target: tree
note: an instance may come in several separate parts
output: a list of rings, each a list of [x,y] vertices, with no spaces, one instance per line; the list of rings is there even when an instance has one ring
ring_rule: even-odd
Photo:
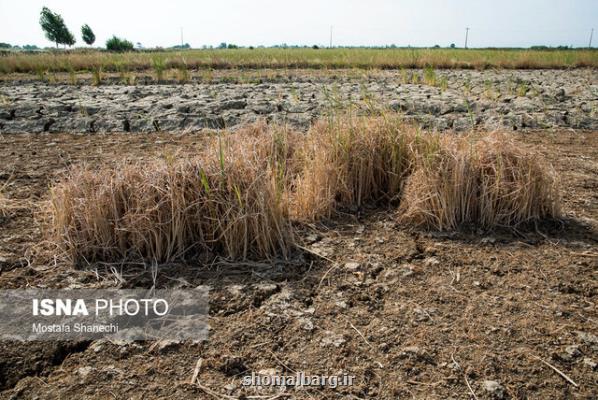
[[[106,45],[107,50],[112,51],[119,52],[132,51],[134,48],[133,43],[125,39],[122,39],[115,36],[107,40]]]
[[[43,7],[40,16],[40,24],[44,32],[47,39],[56,43],[56,48],[60,44],[72,46],[76,42],[73,34],[68,29],[62,17],[58,14],[53,12],[46,7]]]
[[[75,44],[76,42],[76,40],[74,36],[65,26],[64,38],[62,44],[68,45],[69,47]]]
[[[95,41],[96,38],[94,33],[90,27],[88,27],[90,26],[86,24],[81,27],[82,38],[85,43],[91,46]]]

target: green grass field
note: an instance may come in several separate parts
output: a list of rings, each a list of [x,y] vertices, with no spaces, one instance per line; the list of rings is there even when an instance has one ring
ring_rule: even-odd
[[[422,68],[428,66],[441,69],[483,69],[492,68],[515,69],[533,69],[598,67],[598,50],[550,50],[492,49],[348,49],[281,49],[277,48],[251,49],[244,49],[111,53],[93,50],[85,50],[27,53],[7,52],[0,55],[0,73],[77,72],[99,70],[113,72],[171,69],[224,69],[243,68],[247,69],[278,68],[335,69],[348,68],[373,69]]]

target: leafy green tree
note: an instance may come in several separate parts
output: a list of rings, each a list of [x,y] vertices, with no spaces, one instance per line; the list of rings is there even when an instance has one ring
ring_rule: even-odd
[[[45,34],[47,39],[56,43],[56,48],[60,44],[72,46],[76,42],[73,34],[68,29],[62,17],[58,14],[53,12],[46,7],[43,7],[40,16],[40,24]]]
[[[90,27],[88,27],[90,26],[86,24],[81,27],[82,38],[85,43],[91,46],[95,41],[96,38],[94,33]]]
[[[73,35],[74,34],[67,29],[65,25],[64,40],[62,43],[69,46],[69,47],[75,44],[76,42],[75,36]]]
[[[125,39],[122,39],[115,36],[107,40],[106,45],[107,50],[112,51],[119,52],[132,51],[134,48],[133,43]]]

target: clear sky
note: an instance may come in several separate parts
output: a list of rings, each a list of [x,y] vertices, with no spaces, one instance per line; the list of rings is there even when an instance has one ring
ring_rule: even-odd
[[[328,45],[332,25],[334,45],[371,45],[426,46],[455,44],[463,47],[466,27],[470,27],[469,47],[503,46],[524,47],[535,45],[571,45],[579,47],[588,45],[591,27],[598,28],[598,0],[289,0],[94,0],[0,0],[0,41],[15,45],[34,44],[41,46],[50,46],[39,26],[39,12],[44,5],[61,14],[77,39],[77,45],[83,45],[80,35],[80,26],[85,23],[91,26],[97,37],[96,45],[103,46],[107,38],[115,34],[147,47],[159,46],[168,47],[180,43],[180,31],[182,26],[185,41],[196,47],[224,42],[241,45],[306,44]],[[594,47],[598,47],[598,31],[594,36]]]

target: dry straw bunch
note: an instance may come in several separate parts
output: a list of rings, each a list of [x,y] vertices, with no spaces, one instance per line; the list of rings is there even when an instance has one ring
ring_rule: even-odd
[[[469,223],[487,227],[499,225],[512,226],[525,222],[560,216],[557,176],[538,154],[516,143],[506,135],[492,134],[481,138],[474,135],[458,136],[421,133],[417,128],[403,124],[398,117],[359,117],[345,116],[318,123],[305,135],[284,128],[257,124],[237,132],[220,134],[193,159],[168,158],[141,165],[134,162],[124,162],[114,168],[94,170],[88,167],[75,168],[52,189],[50,213],[53,237],[76,262],[138,258],[160,261],[169,261],[204,252],[232,259],[286,257],[294,244],[293,223],[313,221],[333,216],[341,210],[351,210],[368,203],[399,204],[399,220],[409,226],[439,229],[454,229]]]
[[[339,209],[349,209],[361,206],[366,203],[383,201],[388,202],[397,198],[400,193],[404,179],[410,171],[413,148],[417,135],[416,128],[400,123],[397,117],[376,118],[348,117],[341,119],[321,122],[313,126],[307,135],[301,157],[302,170],[296,179],[296,189],[291,207],[294,217],[300,220],[313,220],[325,217],[329,217]]]
[[[491,134],[481,138],[472,134],[462,137],[441,137],[437,152],[429,153],[416,153],[414,173],[409,177],[402,200],[399,220],[405,224],[440,230],[451,230],[465,224],[472,224],[483,227],[503,226],[512,227],[522,223],[560,216],[560,201],[557,175],[539,154],[523,146],[504,134]]]
[[[286,255],[293,241],[285,199],[286,187],[281,172],[286,166],[279,163],[279,159],[287,157],[285,143],[278,141],[279,132],[261,130],[259,139],[253,131],[238,135],[235,142],[228,138],[217,138],[207,151],[190,160],[170,158],[143,164],[124,162],[114,168],[95,170],[89,167],[76,168],[51,191],[51,221],[54,237],[75,262],[142,258],[163,262],[183,258],[191,253],[206,252],[225,255],[231,258],[267,258],[274,254]]]

